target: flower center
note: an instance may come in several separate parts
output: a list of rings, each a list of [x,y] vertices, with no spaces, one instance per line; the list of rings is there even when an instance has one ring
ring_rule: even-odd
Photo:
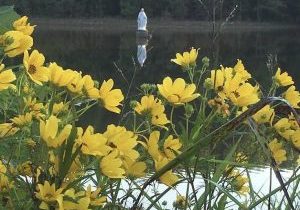
[[[36,67],[34,65],[30,65],[28,71],[29,74],[34,74],[36,71]]]
[[[51,200],[53,198],[53,194],[49,193],[45,194],[45,198],[48,200]]]

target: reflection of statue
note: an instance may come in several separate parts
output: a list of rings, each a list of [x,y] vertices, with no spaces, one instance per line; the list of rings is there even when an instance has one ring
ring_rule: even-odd
[[[139,12],[137,21],[138,25],[138,30],[141,30],[146,31],[147,23],[147,17],[145,13],[143,8],[141,8],[140,12]]]
[[[137,48],[137,58],[139,63],[142,68],[143,66],[143,65],[147,57],[146,45],[138,45]]]
[[[148,45],[148,41],[147,37],[142,36],[141,38],[141,36],[137,36],[136,38],[137,50],[137,58],[139,63],[142,68],[147,57],[147,51],[146,46]]]

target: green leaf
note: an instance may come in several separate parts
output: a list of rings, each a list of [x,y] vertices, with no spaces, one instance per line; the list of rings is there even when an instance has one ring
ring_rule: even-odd
[[[5,32],[13,29],[12,24],[15,20],[19,18],[19,16],[14,10],[13,6],[4,6],[0,7],[0,34],[4,34]]]
[[[227,202],[227,195],[223,195],[219,201],[218,204],[217,210],[225,210],[225,209]]]

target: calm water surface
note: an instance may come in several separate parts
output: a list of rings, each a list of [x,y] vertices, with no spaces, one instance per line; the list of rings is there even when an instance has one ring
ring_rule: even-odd
[[[90,74],[96,79],[101,81],[105,79],[113,78],[116,82],[116,86],[126,92],[129,83],[134,73],[134,62],[137,62],[136,54],[137,54],[136,36],[135,31],[108,32],[110,30],[100,31],[69,31],[41,30],[37,29],[35,33],[35,45],[37,49],[47,55],[47,60],[56,62],[65,68],[70,68],[84,72],[83,73]],[[217,60],[211,65],[215,67],[221,64],[225,66],[233,66],[238,58],[243,60],[246,67],[262,86],[267,88],[270,83],[271,73],[268,72],[266,63],[268,55],[272,55],[272,57],[277,57],[277,62],[282,69],[288,70],[295,80],[299,88],[300,80],[300,29],[282,30],[242,32],[230,32],[223,33],[214,50],[217,56]],[[185,51],[192,47],[200,48],[199,57],[207,56],[212,57],[211,52],[211,39],[209,33],[200,31],[191,33],[183,31],[175,32],[161,31],[152,31],[152,36],[147,45],[148,55],[143,68],[138,68],[135,75],[135,79],[133,85],[133,91],[143,83],[160,83],[165,76],[171,76],[175,77],[184,75],[178,66],[170,62],[170,59],[175,57],[175,53]],[[117,115],[108,113],[102,109],[95,109],[86,115],[90,124],[103,129],[103,126],[112,120],[118,121]],[[117,70],[121,70],[122,74]]]

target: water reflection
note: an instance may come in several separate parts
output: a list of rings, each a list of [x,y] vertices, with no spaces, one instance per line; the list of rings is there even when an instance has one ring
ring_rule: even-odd
[[[148,38],[149,36],[147,32],[145,32],[137,31],[136,34],[137,52],[137,59],[141,67],[143,67],[145,61],[147,57],[147,51],[146,47],[148,44],[149,39]]]
[[[146,45],[138,45],[137,48],[137,58],[139,63],[142,68],[143,66],[143,65],[147,57]]]
[[[126,92],[128,88],[128,83],[124,78],[128,80],[132,77],[135,67],[132,61],[133,57],[136,60],[137,43],[135,31],[111,32],[107,31],[42,31],[37,28],[35,35],[35,45],[37,49],[47,55],[47,61],[55,61],[66,68],[70,68],[78,70],[91,75],[98,80],[113,78],[116,82],[117,87]],[[224,33],[218,41],[217,45],[217,59],[215,67],[221,64],[227,66],[231,66],[235,63],[237,58],[242,59],[247,68],[263,87],[268,87],[270,83],[272,73],[267,71],[267,54],[277,55],[278,61],[281,68],[290,72],[299,88],[300,71],[298,71],[300,64],[300,30],[278,31],[230,32]],[[170,59],[174,57],[176,53],[185,51],[191,47],[200,48],[199,57],[210,56],[211,44],[209,33],[203,32],[191,32],[181,31],[176,33],[161,29],[153,32],[153,36],[148,44],[141,44],[140,50],[147,56],[147,65],[143,65],[143,71],[137,71],[135,76],[134,87],[138,87],[141,83],[160,83],[165,76],[179,77],[185,75],[177,65],[170,63]],[[118,122],[118,115],[112,114],[97,107],[86,115],[90,123],[101,130],[105,129],[102,125]],[[151,52],[145,53],[145,47],[151,48]]]

